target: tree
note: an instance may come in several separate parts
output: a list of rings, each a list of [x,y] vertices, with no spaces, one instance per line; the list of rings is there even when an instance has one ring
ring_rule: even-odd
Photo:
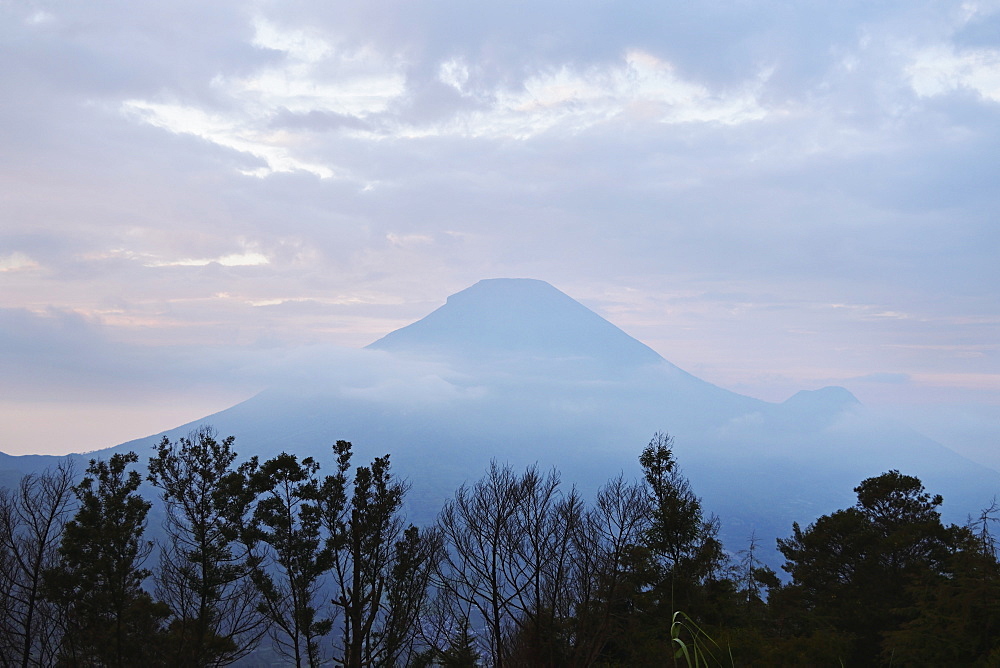
[[[72,460],[66,460],[54,470],[24,476],[14,491],[0,490],[0,665],[38,666],[54,664],[58,643],[58,622],[55,608],[42,598],[43,573],[56,565],[63,526],[72,508],[74,474]]]
[[[638,457],[644,475],[641,484],[627,486],[619,479],[597,500],[605,533],[611,549],[602,580],[607,582],[605,593],[594,603],[590,603],[589,614],[600,611],[595,620],[605,619],[597,628],[602,630],[601,660],[615,664],[632,665],[657,664],[674,651],[670,643],[671,625],[675,611],[682,611],[702,626],[715,614],[719,598],[729,603],[732,598],[732,583],[722,576],[727,560],[717,536],[719,525],[715,516],[705,516],[701,502],[680,470],[673,454],[673,439],[665,433],[656,433]]]
[[[426,645],[422,636],[422,624],[429,597],[431,577],[440,559],[441,551],[441,536],[435,529],[421,530],[411,524],[404,530],[403,535],[395,544],[394,558],[390,565],[390,577],[386,589],[385,616],[380,633],[385,665],[411,665]]]
[[[704,517],[700,498],[694,494],[687,478],[682,474],[673,455],[673,438],[666,434],[656,433],[643,451],[640,459],[651,507],[651,522],[646,531],[644,543],[651,558],[648,566],[649,592],[649,603],[661,612],[666,611],[668,619],[676,610],[682,610],[697,619],[700,594],[704,593],[703,584],[717,576],[726,560],[718,535],[719,523],[715,516]]]
[[[513,564],[526,586],[517,587],[514,608],[516,612],[514,635],[508,641],[511,658],[516,665],[548,666],[567,665],[575,642],[572,620],[578,609],[577,590],[573,587],[578,561],[576,534],[583,528],[584,504],[574,488],[563,494],[560,489],[560,475],[554,469],[543,475],[533,467],[529,467],[520,479],[523,490],[522,501],[516,516]]]
[[[620,473],[599,490],[594,507],[586,511],[574,538],[576,545],[572,584],[575,607],[571,629],[572,637],[569,666],[591,666],[628,635],[629,620],[634,609],[634,598],[639,586],[636,578],[635,557],[651,521],[650,499],[643,484],[628,483]]]
[[[761,612],[766,596],[765,591],[780,586],[780,581],[775,572],[761,561],[758,556],[760,542],[753,531],[748,540],[748,547],[739,552],[740,560],[736,565],[737,581],[741,602],[745,605],[748,616],[753,619]]]
[[[437,521],[446,546],[436,580],[446,602],[442,607],[456,613],[443,636],[450,647],[463,646],[470,637],[469,629],[485,626],[478,637],[483,655],[494,665],[566,665],[575,643],[572,620],[579,607],[576,588],[580,581],[578,548],[585,543],[575,535],[582,529],[584,510],[575,489],[563,495],[557,471],[542,474],[531,466],[520,476],[493,461],[486,475],[471,487],[463,485],[445,505]]]
[[[979,517],[974,520],[970,517],[967,523],[967,527],[973,534],[979,542],[979,548],[982,553],[996,561],[998,557],[998,542],[990,528],[1000,522],[1000,507],[995,496],[989,505],[981,510]]]
[[[474,639],[468,626],[464,625],[455,637],[449,639],[446,649],[438,653],[434,665],[438,665],[444,668],[475,668],[480,665],[481,656],[475,645]]]
[[[700,603],[725,562],[714,518],[704,519],[700,502],[674,463],[669,436],[657,434],[640,457],[646,478],[642,484],[627,484],[621,475],[599,491],[596,507],[588,510],[574,490],[562,493],[557,471],[541,474],[531,466],[521,476],[493,462],[484,477],[471,486],[462,485],[442,509],[437,521],[446,545],[438,575],[439,607],[454,614],[439,637],[452,646],[470,638],[469,630],[482,630],[476,637],[482,654],[493,666],[589,666],[601,661],[623,664],[657,660],[668,647],[645,638],[667,638],[675,597],[689,604]]]
[[[996,500],[963,528],[952,527],[953,548],[943,565],[941,577],[925,578],[912,583],[908,590],[913,600],[912,617],[887,635],[886,645],[893,654],[893,663],[899,665],[997,665],[1000,661],[1000,565],[997,559],[996,544],[988,526],[998,520]]]
[[[391,474],[389,455],[375,458],[371,465],[358,467],[352,482],[346,474],[350,466],[351,442],[340,440],[334,446],[338,471],[324,480],[320,496],[323,521],[329,536],[327,545],[332,563],[334,593],[332,604],[340,614],[341,627],[337,660],[350,667],[404,663],[414,654],[413,643],[416,635],[418,615],[426,597],[430,570],[436,559],[439,543],[434,532],[422,534],[414,525],[405,529],[400,511],[408,485]]]
[[[492,665],[501,668],[508,664],[505,638],[516,617],[515,601],[522,588],[527,587],[530,581],[520,575],[511,560],[516,553],[518,537],[517,514],[523,501],[524,487],[519,477],[509,468],[492,461],[488,473],[471,487],[463,484],[443,507],[438,519],[438,525],[446,546],[436,582],[446,596],[456,600],[449,608],[475,614],[485,625],[486,654]],[[463,629],[472,626],[472,619],[455,619],[450,639]]]
[[[211,666],[231,663],[252,651],[266,630],[265,619],[258,609],[258,595],[251,578],[255,560],[251,550],[237,540],[247,518],[252,499],[241,491],[245,486],[234,470],[233,436],[219,441],[212,429],[204,427],[175,442],[164,436],[149,464],[149,481],[161,490],[166,516],[164,527],[168,541],[161,551],[156,580],[156,594],[171,610],[168,650],[172,664],[180,666]]]
[[[801,631],[807,634],[828,628],[846,635],[852,645],[849,661],[854,665],[870,665],[878,662],[883,636],[899,628],[913,612],[914,604],[912,585],[917,582],[931,582],[941,575],[956,538],[955,531],[942,526],[938,509],[943,499],[926,493],[920,480],[894,470],[862,482],[855,490],[859,500],[855,506],[820,518],[805,530],[793,523],[793,537],[778,540],[778,546],[787,561],[783,568],[792,575],[792,582],[779,593],[780,602],[806,621]]]
[[[79,507],[73,519],[65,525],[59,553],[60,563],[44,573],[44,588],[47,599],[59,605],[65,621],[59,660],[75,665],[100,665],[120,667],[158,664],[161,654],[162,621],[169,614],[166,606],[155,601],[141,586],[151,573],[142,566],[152,548],[152,543],[142,539],[150,504],[136,493],[141,482],[139,473],[127,468],[139,460],[134,452],[113,455],[110,460],[91,460],[84,479],[74,489]]]
[[[331,630],[332,620],[322,615],[318,607],[320,578],[331,567],[330,552],[323,545],[321,513],[319,499],[318,463],[308,457],[299,462],[296,456],[284,452],[260,465],[255,457],[239,468],[247,480],[248,492],[257,499],[252,521],[243,534],[243,541],[251,547],[261,544],[266,547],[266,559],[255,560],[252,578],[261,595],[260,610],[272,624],[271,634],[278,651],[292,659],[296,666],[318,666],[322,659],[318,640]]]

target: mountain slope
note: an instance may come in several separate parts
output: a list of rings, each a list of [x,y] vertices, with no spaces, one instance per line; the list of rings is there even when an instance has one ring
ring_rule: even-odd
[[[986,505],[1000,489],[1000,473],[981,467],[911,430],[875,416],[842,387],[803,392],[778,405],[732,393],[688,374],[545,282],[521,279],[485,280],[449,298],[446,304],[420,321],[389,334],[345,362],[343,357],[307,359],[287,386],[273,388],[231,408],[164,433],[174,439],[203,424],[213,425],[221,435],[234,435],[240,455],[270,457],[283,450],[316,457],[330,466],[330,445],[339,438],[354,442],[357,465],[391,452],[394,469],[413,483],[407,505],[411,520],[426,524],[462,482],[478,478],[493,458],[520,467],[535,463],[560,469],[567,484],[576,483],[587,497],[617,472],[638,477],[637,455],[656,430],[674,434],[678,460],[707,509],[720,515],[725,543],[733,551],[741,549],[752,532],[771,547],[775,537],[788,536],[792,521],[803,523],[854,502],[853,486],[892,467],[920,477],[930,491],[945,495],[945,519],[960,522]],[[37,467],[42,459],[0,456],[0,469],[10,476]],[[99,452],[135,450],[145,459],[162,433]]]
[[[660,363],[664,360],[659,354],[544,281],[529,279],[487,279],[449,297],[445,305],[418,321],[389,334],[370,345],[371,349],[414,354],[459,355],[492,359],[517,355],[550,360],[563,358],[599,360],[610,365],[631,365]]]

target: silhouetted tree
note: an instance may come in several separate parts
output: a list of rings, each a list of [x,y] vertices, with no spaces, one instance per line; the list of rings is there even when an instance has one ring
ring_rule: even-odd
[[[850,657],[838,657],[854,665],[875,665],[879,663],[883,636],[897,629],[913,614],[914,604],[912,585],[917,582],[932,582],[942,573],[955,541],[955,531],[942,526],[938,509],[943,499],[926,493],[920,480],[894,470],[862,482],[855,490],[859,499],[855,506],[820,518],[805,530],[793,523],[793,537],[778,540],[778,547],[788,562],[782,567],[792,575],[792,581],[777,597],[800,618],[801,633],[812,633],[828,629],[845,635],[851,644]],[[886,645],[883,649],[891,655],[894,647]]]
[[[321,578],[331,567],[330,552],[323,544],[318,475],[319,465],[310,457],[300,461],[293,455],[282,453],[258,466],[256,457],[239,468],[248,481],[249,489],[257,499],[251,525],[244,533],[244,540],[249,546],[266,545],[266,560],[256,562],[252,577],[261,595],[260,611],[265,614],[271,623],[272,638],[278,651],[290,658],[296,666],[318,666],[322,659],[318,639],[330,631],[333,620],[322,615],[318,607]]]
[[[592,624],[599,595],[595,565],[605,566],[602,542],[586,533],[590,520],[576,491],[561,492],[558,472],[539,473],[536,467],[529,467],[521,476],[493,462],[485,476],[470,487],[463,485],[444,507],[437,521],[446,545],[437,580],[446,609],[456,613],[442,636],[449,646],[469,640],[466,630],[482,628],[482,633],[475,636],[480,653],[493,665],[545,666],[584,665],[579,659],[595,654],[579,620]]]
[[[385,598],[385,617],[381,626],[380,639],[385,648],[385,665],[410,665],[426,645],[422,638],[424,613],[429,601],[431,576],[441,557],[442,547],[440,533],[434,528],[421,530],[411,524],[395,544],[395,552]]]
[[[435,532],[423,534],[414,526],[405,529],[401,509],[408,486],[391,473],[388,455],[375,458],[371,465],[358,467],[352,481],[348,476],[352,444],[339,440],[334,446],[338,471],[324,480],[320,495],[323,522],[329,535],[327,544],[332,566],[334,594],[331,602],[342,620],[336,660],[349,667],[407,664],[413,655],[419,613],[426,597],[429,574],[439,550]]]
[[[258,609],[259,595],[251,579],[255,560],[250,549],[237,539],[248,515],[252,500],[242,492],[242,481],[235,481],[233,436],[219,441],[212,429],[204,427],[174,442],[164,436],[149,464],[149,480],[160,489],[166,513],[165,529],[167,541],[161,552],[156,578],[156,594],[172,610],[166,654],[176,666],[208,666],[228,664],[250,653],[266,630],[265,619]]]
[[[435,661],[435,665],[439,665],[443,668],[476,668],[479,664],[481,656],[475,645],[474,640],[468,625],[462,627],[457,636],[450,640],[446,649],[442,651]]]
[[[114,454],[109,460],[91,460],[86,476],[74,490],[79,507],[73,519],[65,525],[59,552],[61,562],[44,574],[46,597],[60,607],[65,622],[59,661],[74,665],[96,665],[120,667],[162,664],[162,622],[168,613],[167,607],[155,601],[141,586],[151,573],[142,566],[152,548],[152,542],[142,540],[150,504],[136,493],[141,482],[139,473],[127,468],[138,461],[136,453]]]
[[[621,474],[611,480],[599,490],[594,507],[585,512],[582,523],[574,533],[576,547],[572,586],[575,608],[571,628],[571,651],[568,663],[573,666],[591,666],[603,659],[609,645],[619,644],[627,636],[634,607],[634,599],[639,586],[635,567],[637,550],[649,528],[652,508],[644,485],[626,482]]]
[[[997,506],[995,501],[964,528],[952,527],[952,550],[943,564],[943,572],[909,582],[908,593],[912,596],[913,606],[907,610],[913,616],[897,629],[887,633],[886,645],[894,665],[908,666],[953,665],[1000,665],[1000,567],[990,526],[996,520]]]
[[[512,561],[517,551],[519,537],[517,516],[524,498],[525,488],[520,479],[511,469],[492,462],[486,476],[469,487],[463,484],[445,504],[437,520],[446,546],[437,582],[444,595],[456,598],[455,609],[472,611],[485,625],[485,649],[491,665],[501,668],[508,664],[506,638],[517,617],[516,601],[522,590],[529,586],[531,580],[523,576]],[[457,620],[458,629],[471,623],[470,619]]]
[[[681,472],[673,455],[673,439],[668,435],[657,432],[643,451],[640,458],[651,507],[651,521],[643,542],[651,557],[648,568],[648,603],[669,618],[675,610],[683,610],[693,618],[699,618],[699,596],[703,593],[705,581],[718,577],[727,559],[718,538],[719,523],[717,517],[704,515],[700,498],[695,495],[688,480]]]
[[[572,585],[577,558],[575,534],[582,529],[584,505],[574,488],[563,494],[560,489],[561,479],[554,469],[543,475],[533,467],[526,470],[520,481],[523,491],[520,507],[515,516],[516,537],[512,562],[525,581],[526,586],[516,588],[515,607],[516,638],[520,645],[512,656],[518,665],[564,665],[569,658],[573,641],[570,621],[579,605]]]
[[[56,607],[42,598],[43,573],[56,565],[63,526],[72,509],[74,473],[71,460],[66,460],[54,470],[24,476],[15,490],[0,489],[0,666],[44,666],[53,664],[58,650],[59,631]]]
[[[736,583],[739,589],[741,603],[745,606],[747,615],[752,619],[757,618],[763,608],[767,590],[780,587],[780,581],[774,571],[761,561],[758,555],[760,550],[759,542],[754,531],[748,539],[748,547],[738,553],[740,558],[736,566]]]

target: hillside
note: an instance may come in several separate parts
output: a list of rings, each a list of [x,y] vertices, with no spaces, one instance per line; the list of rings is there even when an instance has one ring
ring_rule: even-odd
[[[565,483],[575,483],[587,497],[618,471],[637,475],[637,455],[656,430],[675,436],[677,458],[708,510],[722,518],[722,536],[732,552],[742,548],[752,531],[768,548],[792,526],[851,503],[853,487],[863,479],[894,468],[921,478],[931,491],[945,495],[945,519],[958,522],[987,504],[1000,488],[1000,473],[973,463],[914,431],[876,416],[841,387],[800,392],[783,403],[769,403],[727,391],[682,371],[645,345],[545,282],[525,279],[485,280],[449,298],[446,304],[419,321],[385,336],[344,363],[342,357],[311,359],[289,376],[296,379],[211,416],[93,454],[136,449],[144,458],[163,434],[175,439],[202,424],[213,425],[221,435],[235,435],[238,453],[266,458],[283,450],[330,461],[330,445],[339,438],[354,442],[357,463],[391,452],[394,469],[413,483],[407,506],[412,521],[428,522],[461,482],[479,477],[492,458],[520,467],[533,463],[561,470]],[[0,466],[8,485],[18,474],[45,466],[50,458],[2,456]]]

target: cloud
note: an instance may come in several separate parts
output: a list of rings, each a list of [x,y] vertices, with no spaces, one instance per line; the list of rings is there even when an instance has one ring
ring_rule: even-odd
[[[387,241],[394,246],[401,247],[415,245],[425,245],[433,242],[432,236],[421,234],[407,234],[401,235],[390,232],[386,234]]]
[[[913,62],[907,69],[911,85],[917,94],[924,97],[930,97],[944,94],[961,89],[971,90],[991,101],[1000,102],[1000,49],[970,49],[959,51],[949,43],[923,49],[913,55]]]
[[[207,351],[162,348],[149,348],[114,341],[100,322],[72,312],[50,309],[38,314],[20,309],[0,309],[0,395],[5,401],[71,400],[95,401],[101,399],[134,400],[174,391],[192,384],[192,379],[207,378],[227,364],[224,353],[215,361]],[[206,384],[203,379],[195,381],[194,386]]]
[[[292,138],[280,133],[262,132],[254,126],[260,119],[252,119],[252,123],[243,123],[238,119],[209,114],[202,110],[184,105],[155,103],[141,100],[126,100],[123,104],[123,110],[126,114],[151,125],[177,133],[190,134],[223,147],[246,153],[263,161],[265,166],[252,169],[240,170],[243,174],[261,177],[277,172],[291,172],[299,170],[312,173],[322,178],[334,177],[334,171],[327,166],[297,159],[288,148]]]
[[[246,252],[238,254],[231,254],[211,259],[184,259],[168,261],[152,261],[145,266],[155,267],[176,266],[205,266],[214,263],[227,267],[246,266],[257,266],[269,264],[268,258],[263,254],[256,252]]]
[[[497,90],[487,95],[491,102],[486,109],[462,114],[442,126],[402,130],[405,136],[441,135],[456,134],[474,137],[509,137],[524,139],[552,130],[573,133],[610,121],[626,119],[657,123],[707,123],[737,124],[764,118],[767,114],[756,99],[761,82],[767,78],[766,72],[733,91],[711,91],[705,86],[681,79],[671,64],[643,51],[633,50],[626,53],[621,61],[583,71],[566,65],[527,78],[517,91]],[[469,85],[469,68],[457,60],[442,64],[441,80],[465,95]]]
[[[21,345],[49,335],[53,353],[83,384],[113,385],[99,370],[106,365],[125,381],[193,367],[205,352],[332,343],[360,346],[431,311],[448,295],[488,276],[538,276],[599,308],[684,367],[757,396],[781,398],[804,386],[864,378],[880,368],[910,375],[911,383],[857,382],[871,397],[927,390],[933,373],[979,388],[997,372],[997,313],[1000,120],[995,3],[662,3],[498,3],[374,1],[346,6],[326,3],[142,2],[112,7],[56,0],[44,5],[0,3],[0,86],[16,103],[0,107],[0,306],[28,316],[5,320]],[[159,347],[190,351],[189,361],[156,362]],[[57,315],[82,318],[60,338]]]
[[[374,388],[385,385],[394,396],[400,395],[402,387],[440,386],[444,377],[457,378],[457,374],[438,364],[392,358],[384,353],[321,343],[302,344],[260,340],[223,346],[179,342],[172,345],[152,345],[115,339],[115,328],[108,325],[110,313],[101,318],[52,309],[37,314],[25,309],[0,309],[0,401],[24,401],[80,399],[83,391],[89,399],[103,398],[126,402],[162,398],[176,392],[237,391],[252,393],[268,387],[302,387],[346,389],[378,393]],[[279,315],[326,315],[338,306],[355,303],[356,299],[330,300],[324,304],[281,300],[253,305],[256,309],[280,309]],[[385,307],[372,306],[374,314]],[[413,389],[409,392],[419,395],[423,390]]]
[[[259,16],[254,21],[253,47],[277,53],[277,62],[270,62],[248,75],[215,74],[208,85],[223,104],[206,108],[175,100],[128,99],[122,102],[122,111],[128,117],[172,132],[192,135],[224,147],[247,153],[263,161],[265,166],[243,172],[260,178],[278,172],[305,171],[325,179],[338,175],[336,165],[298,155],[309,138],[304,125],[275,127],[276,117],[322,115],[347,118],[362,118],[382,111],[405,90],[397,62],[369,49],[353,50],[341,48],[330,42],[321,34],[303,29],[286,29]]]
[[[526,139],[548,131],[576,132],[614,120],[660,123],[706,123],[737,124],[764,118],[768,113],[756,99],[769,74],[765,71],[729,90],[715,90],[679,77],[671,63],[641,50],[627,50],[623,56],[601,66],[582,70],[568,63],[528,77],[515,90],[502,85],[490,89],[470,73],[474,70],[462,59],[449,59],[439,64],[439,82],[478,102],[471,111],[457,106],[453,114],[430,124],[415,123],[405,115],[406,106],[393,105],[416,83],[406,80],[399,59],[367,49],[341,50],[320,36],[301,30],[283,29],[263,19],[255,20],[254,46],[279,51],[284,57],[279,65],[268,64],[253,75],[233,78],[217,74],[211,85],[226,103],[224,112],[173,102],[131,99],[122,102],[123,112],[132,119],[177,133],[191,134],[204,140],[260,158],[266,166],[242,171],[260,177],[277,172],[305,171],[323,178],[350,178],[350,171],[337,166],[338,160],[313,151],[307,130],[340,131],[361,139],[440,137],[510,137]],[[278,118],[345,119],[335,124],[276,122]],[[362,120],[380,116],[376,124],[362,124]]]
[[[0,272],[7,272],[20,271],[39,268],[38,263],[22,252],[14,252],[5,256],[0,256]]]

